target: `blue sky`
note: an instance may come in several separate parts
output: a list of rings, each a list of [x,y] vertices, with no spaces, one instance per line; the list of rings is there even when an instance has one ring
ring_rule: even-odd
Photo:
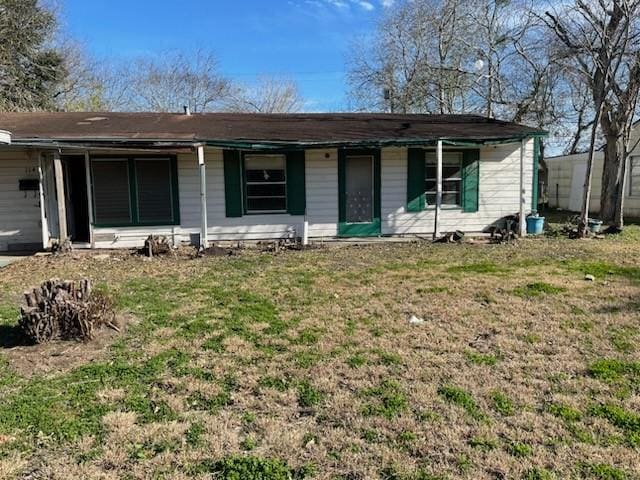
[[[97,58],[123,60],[149,55],[159,55],[168,50],[188,51],[199,48],[211,49],[216,53],[223,75],[248,83],[260,74],[287,76],[297,81],[307,102],[306,109],[316,111],[340,110],[346,108],[345,66],[350,44],[354,39],[369,34],[386,8],[393,4],[393,0],[129,0],[65,0],[63,10],[63,28],[84,45],[88,52]]]

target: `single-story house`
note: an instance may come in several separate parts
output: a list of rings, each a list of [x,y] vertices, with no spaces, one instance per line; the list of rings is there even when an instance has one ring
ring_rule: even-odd
[[[545,159],[548,170],[547,176],[548,182],[548,189],[547,194],[549,206],[580,213],[582,206],[584,186],[586,178],[588,152],[573,154],[556,156]],[[628,217],[640,217],[640,146],[638,142],[640,138],[640,121],[634,125],[631,144],[634,148],[629,157],[625,189],[624,212]],[[599,213],[604,159],[604,148],[595,151],[593,168],[592,189],[589,208],[591,213],[595,214]]]
[[[274,114],[60,113],[0,113],[0,129],[10,132],[0,143],[0,250],[49,247],[54,240],[68,238],[78,247],[109,248],[141,246],[148,234],[167,235],[173,242],[203,245],[220,241],[241,241],[295,237],[310,239],[374,236],[430,236],[456,230],[478,235],[509,215],[529,213],[537,204],[537,141],[545,132],[532,127],[471,115],[443,115],[347,113],[317,114]]]

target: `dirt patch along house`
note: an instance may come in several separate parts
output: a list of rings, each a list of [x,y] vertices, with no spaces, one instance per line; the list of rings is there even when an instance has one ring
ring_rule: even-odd
[[[0,250],[49,247],[53,240],[70,237],[77,247],[111,248],[140,246],[149,234],[167,235],[173,242],[203,245],[218,241],[237,241],[299,237],[314,239],[373,236],[430,236],[458,229],[471,234],[484,232],[508,215],[527,214],[537,206],[537,141],[545,132],[525,126],[471,115],[325,114],[273,114],[63,113],[1,113],[0,128],[12,133],[0,146]]]

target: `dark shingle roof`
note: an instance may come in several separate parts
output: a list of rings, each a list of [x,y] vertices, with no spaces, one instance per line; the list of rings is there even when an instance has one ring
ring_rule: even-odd
[[[0,128],[11,131],[16,143],[31,141],[86,142],[103,142],[110,141],[139,143],[154,141],[188,142],[199,141],[224,143],[245,142],[319,144],[412,143],[442,139],[455,140],[495,141],[544,134],[542,130],[513,123],[471,115],[447,115],[356,113],[247,114],[235,113],[176,114],[168,113],[98,113],[32,112],[28,113],[0,113]]]

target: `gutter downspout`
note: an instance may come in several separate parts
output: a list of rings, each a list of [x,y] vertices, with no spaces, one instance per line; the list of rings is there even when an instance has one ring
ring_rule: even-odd
[[[437,140],[436,157],[437,161],[436,170],[436,203],[434,225],[434,232],[433,239],[435,240],[440,237],[440,223],[442,199],[442,182],[443,144],[442,140]]]
[[[201,213],[201,220],[200,242],[199,249],[206,249],[208,246],[208,236],[207,213],[206,176],[206,169],[204,151],[204,146],[200,144],[196,145],[200,180],[200,197],[201,203],[200,207]]]
[[[520,237],[526,237],[526,227],[525,212],[526,198],[525,175],[525,157],[526,139],[522,139],[520,147],[520,194],[519,217],[519,233]]]

